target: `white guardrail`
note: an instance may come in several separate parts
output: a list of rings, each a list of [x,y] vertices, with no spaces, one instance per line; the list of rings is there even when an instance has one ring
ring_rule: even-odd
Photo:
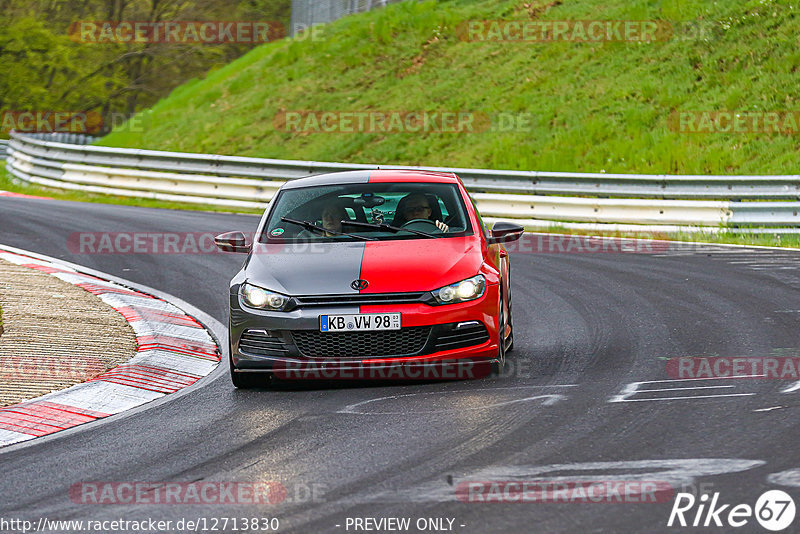
[[[770,176],[703,176],[541,172],[329,163],[114,148],[88,145],[92,138],[72,135],[23,135],[12,132],[7,155],[7,170],[21,181],[62,189],[241,208],[264,208],[284,181],[311,175],[345,170],[410,168],[423,170],[452,171],[459,175],[479,205],[480,211],[488,223],[502,219],[517,221],[531,230],[554,226],[619,231],[663,232],[732,229],[736,231],[758,231],[754,227],[768,228],[770,233],[800,233],[800,175]]]

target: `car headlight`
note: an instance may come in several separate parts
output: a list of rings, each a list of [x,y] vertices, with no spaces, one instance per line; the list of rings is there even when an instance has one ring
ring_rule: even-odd
[[[248,306],[255,308],[280,311],[284,309],[289,302],[289,297],[246,283],[241,285],[241,294],[244,301]]]
[[[442,304],[449,304],[473,300],[483,295],[486,286],[485,277],[482,275],[477,275],[468,279],[431,291],[437,303]]]

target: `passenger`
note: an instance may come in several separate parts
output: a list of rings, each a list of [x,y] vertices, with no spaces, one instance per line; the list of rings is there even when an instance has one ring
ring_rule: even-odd
[[[334,202],[326,205],[321,214],[322,226],[327,230],[334,232],[342,232],[342,220],[350,220],[345,209],[339,202]],[[326,232],[325,236],[329,237],[337,235],[337,234]]]
[[[297,234],[298,239],[305,240],[317,238],[321,236],[328,237],[335,237],[340,236],[336,232],[343,233],[341,220],[350,220],[350,219],[344,207],[336,198],[324,205],[320,214],[320,218],[322,222],[322,228],[326,230],[324,233],[316,231],[312,231],[304,229]]]

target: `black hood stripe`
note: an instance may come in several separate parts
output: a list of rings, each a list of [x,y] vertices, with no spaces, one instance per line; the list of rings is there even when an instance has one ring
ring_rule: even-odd
[[[292,244],[285,245],[289,250],[273,253],[255,251],[247,267],[246,276],[252,283],[286,294],[293,295],[356,294],[350,285],[355,279],[359,278],[364,256],[365,242],[317,243],[310,242],[305,244],[305,248],[299,247],[292,251]]]

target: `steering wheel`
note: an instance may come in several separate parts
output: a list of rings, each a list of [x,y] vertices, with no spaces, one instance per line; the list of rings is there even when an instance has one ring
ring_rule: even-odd
[[[401,228],[409,227],[412,225],[420,225],[420,224],[429,226],[433,227],[429,230],[434,230],[440,233],[443,231],[437,226],[435,222],[428,219],[419,218],[410,220],[402,224]],[[430,229],[422,228],[417,228],[415,227],[411,229],[423,231],[427,231]]]

